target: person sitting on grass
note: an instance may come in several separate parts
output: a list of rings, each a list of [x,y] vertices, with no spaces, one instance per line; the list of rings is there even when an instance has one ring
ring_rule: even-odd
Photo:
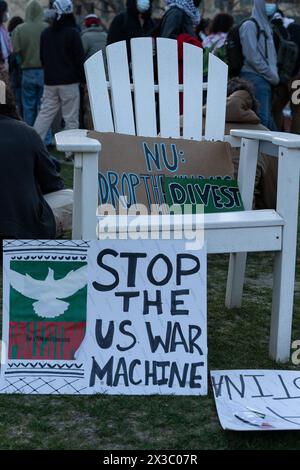
[[[70,228],[72,216],[66,217],[66,212],[72,213],[73,190],[63,190],[64,184],[39,135],[29,126],[20,120],[13,95],[8,82],[4,82],[4,78],[0,73],[0,87],[6,91],[0,93],[0,168],[0,239],[8,238],[15,239],[52,239],[61,235],[64,229]]]

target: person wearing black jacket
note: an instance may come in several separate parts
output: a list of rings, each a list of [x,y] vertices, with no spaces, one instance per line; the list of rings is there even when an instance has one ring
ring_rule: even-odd
[[[17,112],[12,91],[7,83],[6,90],[6,104],[0,104],[0,202],[0,238],[44,239],[55,238],[56,234],[56,223],[54,213],[46,201],[44,195],[62,190],[65,185],[56,170],[55,164],[49,157],[48,153],[42,141],[36,132],[29,126],[21,121]],[[0,74],[0,79],[4,78]]]
[[[44,92],[40,111],[35,122],[34,128],[43,140],[60,107],[65,124],[65,129],[75,129],[79,127],[79,115],[80,97],[79,86],[80,82],[84,82],[84,72],[83,68],[84,58],[84,51],[79,32],[76,28],[76,24],[73,12],[73,3],[69,0],[57,0],[53,3],[53,7],[56,11],[56,18],[53,24],[43,31],[41,37],[40,49],[41,61],[44,68],[44,76],[45,81]]]
[[[202,0],[165,0],[166,8],[166,12],[161,21],[159,36],[172,39],[176,39],[181,34],[187,34],[190,36],[195,37],[195,29],[200,22],[200,15],[199,6]]]
[[[277,11],[273,17],[271,23],[273,27],[274,41],[277,52],[280,45],[280,38],[294,42],[298,47],[298,58],[295,65],[293,78],[287,83],[280,83],[275,88],[273,94],[272,112],[277,128],[279,131],[283,130],[283,110],[288,103],[290,103],[291,113],[292,116],[290,132],[298,134],[300,133],[300,105],[293,102],[291,98],[294,91],[292,88],[292,84],[294,80],[299,80],[300,76],[300,25],[290,18],[285,17],[281,10],[277,9]]]
[[[130,58],[130,39],[137,37],[147,36],[151,36],[151,33],[154,28],[155,24],[151,17],[152,11],[152,0],[127,0],[125,11],[118,14],[113,20],[109,28],[107,40],[107,45],[120,41],[126,40],[127,44],[127,50]]]

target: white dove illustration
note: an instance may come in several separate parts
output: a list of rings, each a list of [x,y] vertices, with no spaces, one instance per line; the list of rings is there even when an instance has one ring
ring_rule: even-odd
[[[68,308],[70,304],[67,302],[60,300],[71,296],[87,284],[87,267],[85,266],[78,269],[70,271],[64,278],[57,280],[54,279],[54,271],[50,268],[48,268],[48,275],[44,281],[33,279],[29,274],[23,275],[10,269],[10,278],[11,286],[20,293],[25,296],[38,301],[33,304],[34,311],[38,316],[46,318],[53,318],[62,315]]]

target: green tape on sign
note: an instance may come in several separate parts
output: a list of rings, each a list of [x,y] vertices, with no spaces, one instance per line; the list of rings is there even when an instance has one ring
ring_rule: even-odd
[[[167,177],[164,179],[165,193],[166,201],[169,207],[176,205],[184,206],[185,205],[190,205],[194,207],[197,205],[204,204],[204,213],[224,212],[233,211],[240,211],[244,210],[243,204],[238,186],[236,180],[217,180],[205,179],[183,178],[171,178]]]

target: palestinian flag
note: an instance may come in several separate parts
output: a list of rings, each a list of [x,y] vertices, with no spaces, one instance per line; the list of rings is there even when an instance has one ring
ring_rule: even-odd
[[[11,261],[10,266],[11,283],[10,288],[10,299],[9,350],[8,355],[9,359],[22,359],[33,360],[37,359],[52,360],[74,360],[75,353],[84,339],[86,328],[87,294],[87,262],[63,261]]]

